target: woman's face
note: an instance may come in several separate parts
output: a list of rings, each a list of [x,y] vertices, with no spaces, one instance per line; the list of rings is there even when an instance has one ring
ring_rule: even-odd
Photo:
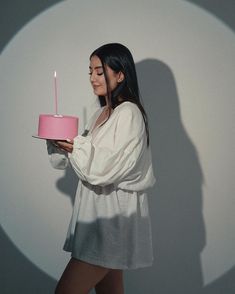
[[[107,87],[105,79],[104,72],[101,61],[100,60],[97,56],[92,56],[90,60],[89,72],[90,76],[90,81],[94,91],[95,95],[99,96],[103,96],[107,97]],[[105,66],[107,76],[109,83],[110,91],[113,91],[122,80],[123,80],[124,76],[122,72],[117,73],[112,70],[109,66]]]

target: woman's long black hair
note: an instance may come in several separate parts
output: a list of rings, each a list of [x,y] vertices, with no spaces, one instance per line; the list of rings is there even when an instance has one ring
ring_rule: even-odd
[[[146,130],[147,138],[147,146],[149,146],[149,134],[148,121],[146,113],[141,103],[140,98],[137,76],[134,61],[131,53],[128,48],[123,45],[119,43],[110,43],[102,46],[98,48],[90,55],[90,60],[93,56],[97,56],[101,61],[106,82],[108,94],[108,98],[112,108],[114,108],[119,105],[123,102],[128,101],[135,103],[139,108],[142,114],[144,121]],[[109,66],[111,69],[117,73],[122,72],[124,75],[124,80],[118,84],[118,85],[111,93],[105,68],[105,65]],[[102,106],[106,105],[106,101],[104,96],[99,96],[100,105]]]

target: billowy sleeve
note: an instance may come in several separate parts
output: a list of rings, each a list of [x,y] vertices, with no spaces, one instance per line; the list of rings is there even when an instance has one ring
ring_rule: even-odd
[[[147,141],[144,121],[141,113],[137,106],[125,106],[120,109],[116,119],[115,131],[113,135],[113,147],[111,148],[100,147],[93,143],[91,135],[86,137],[78,136],[74,139],[74,146],[73,151],[69,156],[71,164],[78,176],[83,180],[88,182],[93,185],[105,186],[111,184],[123,189],[138,190],[143,190],[154,185],[155,181],[152,169],[151,156],[150,151],[147,147]]]
[[[68,153],[57,148],[49,141],[51,140],[46,140],[46,142],[47,150],[50,162],[53,168],[58,169],[66,169],[68,165],[69,162],[68,157]]]

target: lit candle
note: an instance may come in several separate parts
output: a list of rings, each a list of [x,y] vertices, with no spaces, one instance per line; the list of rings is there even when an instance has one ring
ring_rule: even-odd
[[[54,75],[54,84],[55,98],[55,110],[57,116],[58,114],[58,104],[57,89],[57,75],[55,70]]]

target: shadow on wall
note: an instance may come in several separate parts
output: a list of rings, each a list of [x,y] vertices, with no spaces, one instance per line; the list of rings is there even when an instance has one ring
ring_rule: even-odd
[[[78,178],[76,174],[70,165],[66,168],[66,169],[63,177],[57,180],[56,185],[57,189],[61,191],[62,193],[66,195],[70,198],[71,204],[73,206],[75,198],[77,188],[78,184]]]
[[[180,115],[180,109],[174,77],[169,67],[161,61],[150,59],[136,63],[143,103],[149,117],[150,136],[154,167],[157,180],[154,190],[150,190],[150,209],[152,221],[153,238],[155,253],[155,262],[153,268],[145,271],[140,270],[137,274],[128,273],[127,286],[131,293],[154,293],[152,292],[164,294],[169,293],[187,293],[196,294],[201,293],[203,282],[200,254],[205,245],[205,230],[202,212],[202,191],[203,177],[197,152],[182,123]],[[143,280],[143,276],[148,277]]]
[[[5,294],[18,294],[22,293],[27,294],[49,294],[53,293],[56,285],[56,280],[55,280],[39,269],[21,253],[18,249],[12,242],[5,233],[1,227],[0,228],[0,269],[0,293]]]
[[[43,11],[47,9],[53,5],[66,0],[46,0],[34,1],[32,4],[32,0],[23,0],[19,1],[11,0],[1,1],[0,6],[0,52],[3,50],[6,45],[23,26],[29,22],[32,18],[36,16]]]
[[[217,279],[203,288],[202,294],[231,294],[235,292],[235,267],[234,265],[231,269],[226,272],[221,276]]]
[[[235,272],[234,268],[208,286],[204,287],[200,254],[206,244],[206,235],[203,217],[203,197],[202,192],[203,176],[197,152],[181,121],[179,100],[175,82],[171,69],[167,65],[160,61],[152,59],[149,59],[136,63],[143,103],[149,118],[151,144],[155,173],[157,180],[155,187],[149,193],[149,198],[155,255],[155,262],[152,268],[126,273],[126,285],[127,293],[154,293],[169,294],[173,293],[188,294],[197,294],[234,293],[235,287],[234,276]]]
[[[234,15],[235,7],[235,1],[233,0],[228,0],[224,1],[218,0],[185,0],[187,1],[198,6],[215,16],[220,20],[224,22],[228,27],[234,31],[235,31],[235,19]]]

